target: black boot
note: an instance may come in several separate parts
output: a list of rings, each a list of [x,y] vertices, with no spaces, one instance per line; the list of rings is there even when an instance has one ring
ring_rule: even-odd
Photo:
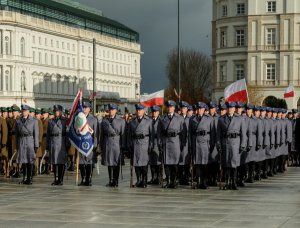
[[[150,165],[151,176],[151,180],[146,184],[152,185],[154,182],[155,178],[155,174],[156,170],[154,165]]]
[[[51,185],[57,185],[58,179],[58,175],[57,177],[58,171],[58,165],[55,165],[54,163],[53,167],[54,181],[54,183],[53,181]]]
[[[92,166],[93,165],[90,164],[86,165],[86,170],[85,181],[84,185],[87,186],[92,186],[92,180],[91,182],[92,178]]]
[[[119,166],[114,166],[113,169],[113,180],[112,187],[118,187],[118,183],[120,170],[120,166],[118,165]]]
[[[162,187],[166,188],[169,188],[171,183],[170,172],[170,166],[169,165],[165,165],[164,170],[165,168],[166,182],[166,184]]]
[[[26,184],[26,180],[27,170],[26,171],[27,167],[26,164],[22,164],[22,168],[21,166],[22,172],[23,180],[18,183],[20,184]]]
[[[112,187],[113,183],[112,176],[113,178],[113,167],[112,166],[108,166],[108,171],[109,179],[109,183],[105,186],[108,187]]]
[[[81,176],[81,183],[77,184],[80,186],[83,186],[85,182],[86,172],[86,170],[85,165],[81,164],[80,163],[79,168]]]
[[[231,190],[238,190],[237,187],[236,181],[237,175],[237,170],[236,168],[232,168],[231,171],[231,175],[230,179],[231,177],[230,183],[231,181]]]
[[[27,165],[26,163],[27,169],[26,168],[27,173],[27,178],[25,182],[25,184],[30,185],[32,185],[33,168],[33,164],[28,163]]]
[[[160,181],[159,182],[160,178],[160,167],[161,166],[158,165],[154,166],[154,172],[155,170],[154,175],[154,180],[152,184],[153,185],[159,185]]]
[[[229,168],[225,168],[224,171],[225,180],[225,184],[223,188],[223,190],[227,190],[230,189],[229,182],[230,172]]]

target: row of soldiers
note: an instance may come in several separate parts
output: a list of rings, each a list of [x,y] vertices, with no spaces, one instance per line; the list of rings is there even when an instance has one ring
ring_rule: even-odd
[[[230,102],[220,106],[214,103],[207,104],[199,102],[193,107],[185,102],[180,102],[178,111],[174,101],[166,101],[167,113],[161,116],[159,106],[151,107],[151,115],[146,115],[144,106],[137,103],[135,117],[128,121],[117,114],[118,106],[114,104],[109,105],[108,116],[99,121],[90,113],[92,105],[88,102],[84,102],[84,110],[89,126],[93,129],[94,151],[89,157],[80,156],[79,167],[82,179],[80,185],[90,186],[92,181],[93,167],[97,161],[96,157],[100,151],[102,164],[108,167],[109,182],[106,186],[117,187],[119,178],[120,169],[123,164],[123,155],[127,150],[131,159],[131,166],[135,171],[137,183],[133,186],[145,187],[149,184],[159,184],[167,188],[176,188],[178,184],[185,185],[191,184],[192,187],[206,189],[208,185],[216,186],[218,182],[225,181],[224,189],[237,189],[237,185],[244,186],[245,181],[251,183],[262,178],[267,178],[285,170],[285,165],[290,150],[295,164],[299,164],[299,147],[295,139],[298,125],[297,110],[293,110],[286,119],[286,110],[261,107]],[[46,159],[45,172],[48,172],[49,163],[53,166],[54,180],[53,185],[62,185],[68,155],[75,156],[75,151],[68,139],[66,129],[67,114],[63,113],[63,106],[55,105],[53,111],[47,110],[34,110],[26,105],[22,105],[22,110],[14,105],[10,110],[2,109],[0,121],[1,129],[1,148],[4,174],[8,175],[9,165],[8,159],[15,160],[17,164],[22,164],[23,184],[32,184],[32,176],[35,166],[38,167],[42,157]],[[151,180],[148,182],[148,165],[151,171]],[[16,176],[20,167],[16,164],[14,168]]]

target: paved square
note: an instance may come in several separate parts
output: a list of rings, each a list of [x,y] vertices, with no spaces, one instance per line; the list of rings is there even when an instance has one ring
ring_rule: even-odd
[[[107,178],[107,169],[101,166],[100,175],[94,174],[93,187],[75,187],[75,173],[68,173],[65,178],[64,186],[60,187],[50,185],[52,181],[52,175],[35,177],[33,186],[18,185],[18,179],[0,179],[0,227],[56,227],[69,228],[82,227],[86,228],[95,227],[218,227],[265,227],[300,228],[300,168],[289,168],[287,173],[261,182],[252,184],[238,191],[219,191],[217,187],[206,190],[192,190],[188,187],[180,187],[174,190],[155,187],[150,187],[146,189],[129,189],[129,168],[128,163],[123,170],[124,178],[117,189],[106,188]]]

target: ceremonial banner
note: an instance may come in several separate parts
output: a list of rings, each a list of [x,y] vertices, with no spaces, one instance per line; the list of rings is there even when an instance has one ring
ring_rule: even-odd
[[[89,126],[87,121],[86,116],[83,112],[82,101],[82,91],[80,90],[77,94],[74,100],[69,118],[67,122],[67,126],[68,136],[71,143],[82,155],[87,156],[93,151],[93,139],[92,137],[93,131]]]
[[[155,106],[164,105],[164,90],[161,90],[154,93],[147,95],[141,95],[140,99],[140,103],[146,107],[150,107]]]
[[[285,91],[284,94],[284,98],[290,98],[294,97],[295,93],[294,92],[294,88],[291,84]]]
[[[233,83],[226,87],[224,93],[226,103],[227,102],[247,102],[248,100],[248,96],[246,82],[244,78]]]

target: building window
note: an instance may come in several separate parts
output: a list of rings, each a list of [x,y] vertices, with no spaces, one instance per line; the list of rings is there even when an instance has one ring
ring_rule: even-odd
[[[65,44],[66,43],[62,42],[62,49],[65,49]]]
[[[267,45],[275,45],[276,43],[276,29],[274,28],[268,28],[267,31]]]
[[[32,55],[33,61],[34,64],[36,61],[35,55],[35,51],[34,50]]]
[[[237,80],[244,79],[245,77],[245,69],[244,64],[236,64],[235,69],[236,67],[236,78]]]
[[[220,47],[222,48],[227,47],[227,32],[224,30],[222,30],[220,36]]]
[[[33,36],[32,39],[33,44],[35,44],[35,36]]]
[[[70,45],[71,44],[67,43],[67,50],[70,50]]]
[[[25,40],[23,36],[21,39],[20,45],[21,47],[21,56],[24,57],[25,55]]]
[[[276,64],[267,64],[266,67],[267,80],[269,80],[274,81],[276,78]]]
[[[70,57],[67,57],[67,67],[70,68]]]
[[[238,3],[237,6],[237,15],[245,15],[245,3]]]
[[[48,64],[48,56],[46,52],[45,55],[45,64]]]
[[[45,46],[48,46],[48,41],[46,37],[45,40]]]
[[[10,90],[9,89],[10,80],[9,82],[10,76],[10,71],[6,70],[5,73],[5,84],[6,82],[5,87],[6,91]]]
[[[84,69],[84,64],[85,66],[84,62],[84,59],[82,59],[82,69]]]
[[[75,44],[72,45],[72,50],[75,51]]]
[[[88,54],[91,54],[91,47],[89,47],[88,50]]]
[[[52,53],[51,56],[51,60],[50,58],[51,64],[52,66],[53,64],[53,60],[54,58]]]
[[[6,55],[10,55],[11,53],[11,49],[10,40],[8,36],[6,36],[5,39],[5,53]]]
[[[42,44],[41,37],[39,37],[39,45],[41,45]]]
[[[53,47],[53,40],[51,38],[51,47]]]
[[[58,49],[59,47],[59,41],[56,41],[56,45]]]
[[[84,46],[82,44],[82,53],[84,53]]]
[[[224,65],[220,65],[220,82],[226,82],[227,78],[227,70],[226,65],[222,64]]]
[[[267,4],[267,12],[273,13],[276,12],[276,1],[268,1]]]
[[[62,65],[64,68],[65,64],[65,58],[66,57],[62,56]]]
[[[25,73],[26,72],[22,71],[21,76],[21,91],[26,91],[26,80]]]
[[[41,65],[42,61],[42,55],[40,51],[39,53],[39,62]]]
[[[58,67],[60,62],[59,61],[59,55],[57,55],[57,64],[56,64]]]
[[[227,5],[222,5],[221,8],[221,16],[223,17],[227,17]]]
[[[237,29],[236,32],[236,46],[240,47],[241,46],[245,46],[245,29]]]
[[[72,67],[75,68],[75,58],[73,58],[72,63]]]
[[[88,65],[89,63],[89,70],[91,70],[92,66],[91,61],[90,59]]]

